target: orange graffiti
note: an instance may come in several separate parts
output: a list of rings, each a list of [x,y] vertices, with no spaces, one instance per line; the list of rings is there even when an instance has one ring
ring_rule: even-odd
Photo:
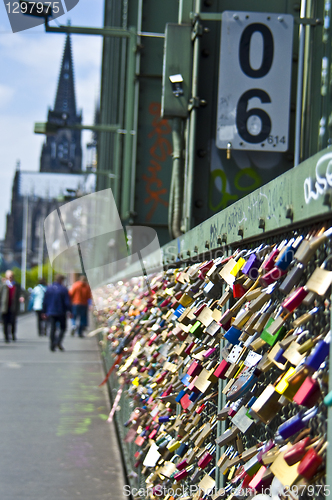
[[[168,202],[161,197],[167,193],[167,189],[163,187],[162,180],[158,178],[158,173],[162,168],[161,163],[165,161],[172,152],[172,147],[170,142],[164,135],[171,133],[171,128],[167,120],[160,117],[160,113],[161,107],[160,103],[154,102],[149,105],[149,112],[154,118],[152,122],[153,130],[149,133],[148,138],[156,136],[155,141],[149,151],[151,156],[149,167],[146,169],[150,172],[150,176],[144,175],[141,177],[146,183],[146,191],[148,194],[143,203],[147,204],[152,203],[152,206],[146,217],[146,221],[150,221],[159,203],[166,207],[168,206]]]

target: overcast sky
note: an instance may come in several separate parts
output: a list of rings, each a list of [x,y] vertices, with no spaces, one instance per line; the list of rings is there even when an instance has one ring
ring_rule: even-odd
[[[34,122],[46,122],[48,107],[53,108],[66,34],[45,33],[43,26],[12,34],[4,3],[0,1],[0,184],[1,188],[0,203],[0,238],[4,238],[6,213],[10,210],[11,190],[17,160],[20,160],[22,170],[39,170],[40,154],[44,136],[33,134]],[[100,91],[100,74],[102,38],[98,36],[71,35],[75,76],[76,103],[78,110],[83,109],[83,124],[93,124],[95,103]],[[103,22],[103,0],[80,0],[79,4],[68,13],[56,19],[61,24],[66,24],[69,18],[73,26],[88,26],[101,27]],[[91,140],[91,132],[87,131],[82,134],[83,144],[83,168],[85,163],[85,144]],[[54,20],[51,25],[56,25]]]

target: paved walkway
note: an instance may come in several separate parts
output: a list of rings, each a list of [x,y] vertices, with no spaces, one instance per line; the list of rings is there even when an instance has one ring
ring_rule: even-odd
[[[36,330],[36,321],[34,313],[18,318],[17,343],[4,344],[1,324],[0,339],[0,500],[121,500],[124,480],[114,425],[106,422],[110,408],[106,390],[98,387],[104,376],[96,338],[85,338],[71,337],[68,331],[64,340],[65,352],[50,352],[48,337],[38,337]]]

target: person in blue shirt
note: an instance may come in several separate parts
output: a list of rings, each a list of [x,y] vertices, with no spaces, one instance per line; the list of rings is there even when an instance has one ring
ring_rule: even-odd
[[[64,276],[59,274],[55,276],[55,282],[51,285],[47,287],[43,301],[43,314],[50,322],[50,349],[54,352],[57,346],[62,352],[64,350],[62,343],[65,334],[67,313],[71,313],[71,304],[67,288],[63,284]],[[56,336],[56,328],[58,323],[60,327],[60,332],[58,336]]]
[[[31,300],[31,309],[36,312],[37,320],[38,334],[39,336],[46,335],[46,322],[42,319],[43,313],[43,301],[46,290],[47,289],[45,280],[41,277],[37,286],[33,289],[30,300]]]

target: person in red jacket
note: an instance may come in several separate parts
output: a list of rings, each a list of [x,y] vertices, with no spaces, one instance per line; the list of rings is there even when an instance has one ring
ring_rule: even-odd
[[[79,319],[78,334],[80,338],[84,337],[83,333],[85,329],[88,325],[88,307],[92,297],[91,294],[91,290],[89,286],[85,275],[81,275],[78,280],[74,283],[69,291],[70,296],[72,304],[72,335],[74,335],[77,327],[76,322],[78,317]]]

